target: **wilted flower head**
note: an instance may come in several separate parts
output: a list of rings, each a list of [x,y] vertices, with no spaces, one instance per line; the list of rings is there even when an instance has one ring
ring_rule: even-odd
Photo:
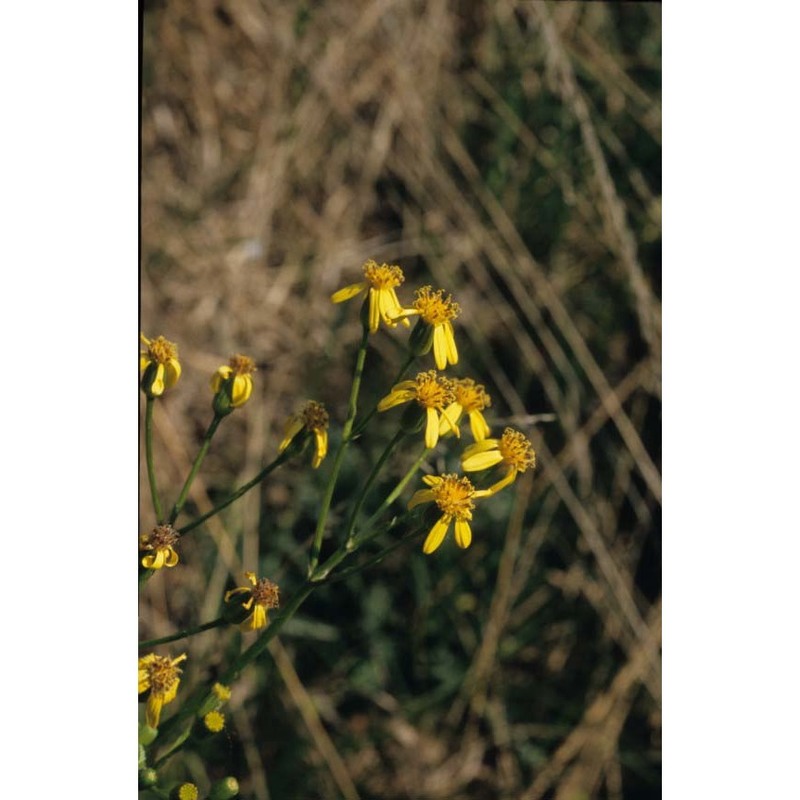
[[[329,416],[323,405],[314,401],[308,401],[301,411],[289,417],[285,426],[284,437],[279,446],[279,451],[283,452],[295,438],[304,430],[313,434],[315,441],[315,453],[312,463],[312,468],[318,468],[328,451],[328,429]]]

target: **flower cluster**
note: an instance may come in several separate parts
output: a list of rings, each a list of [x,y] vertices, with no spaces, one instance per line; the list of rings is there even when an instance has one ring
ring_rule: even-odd
[[[378,403],[377,412],[383,412],[402,404],[410,404],[401,421],[401,429],[409,433],[423,429],[426,448],[435,448],[441,436],[460,436],[459,427],[463,417],[467,415],[474,443],[466,448],[461,458],[462,470],[472,473],[500,466],[503,476],[488,488],[476,489],[468,478],[452,474],[426,476],[423,481],[429,488],[416,491],[408,505],[409,510],[428,501],[435,503],[441,513],[425,539],[422,550],[428,555],[439,548],[454,521],[456,545],[467,548],[473,539],[470,524],[476,499],[493,495],[513,482],[517,475],[535,467],[535,454],[532,443],[520,432],[507,427],[500,439],[490,438],[491,431],[483,412],[491,406],[491,398],[484,387],[470,378],[449,378],[439,372],[458,363],[458,353],[452,321],[462,313],[460,307],[445,290],[426,285],[416,290],[414,300],[410,307],[403,307],[395,291],[405,280],[401,268],[369,261],[363,266],[365,281],[345,287],[332,296],[333,302],[338,303],[368,291],[368,330],[377,331],[381,320],[390,329],[414,316],[419,318],[409,340],[409,349],[414,356],[424,355],[432,350],[437,369],[419,373],[415,379],[399,381]]]

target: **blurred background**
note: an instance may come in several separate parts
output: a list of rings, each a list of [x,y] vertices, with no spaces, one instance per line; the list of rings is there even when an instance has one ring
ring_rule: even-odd
[[[660,6],[654,3],[349,1],[170,0],[145,2],[142,51],[141,330],[178,342],[184,376],[156,409],[157,472],[166,503],[174,501],[211,417],[209,376],[236,351],[258,362],[253,398],[221,425],[180,522],[208,509],[274,457],[286,417],[308,398],[324,401],[330,412],[333,448],[344,417],[359,329],[356,303],[330,304],[330,293],[359,279],[365,259],[401,265],[407,278],[399,293],[406,303],[425,282],[452,292],[463,312],[454,325],[461,358],[455,374],[479,379],[494,399],[486,418],[497,433],[508,423],[529,434],[538,452],[538,469],[475,511],[473,546],[460,552],[450,540],[431,558],[415,542],[365,572],[314,593],[263,659],[236,684],[222,738],[176,762],[173,775],[202,785],[232,772],[249,798],[559,798],[660,798],[661,480],[661,207]],[[306,458],[296,460],[180,543],[181,565],[150,580],[140,602],[140,637],[153,638],[217,617],[222,596],[249,569],[278,581],[285,599],[304,579],[308,545],[330,461],[312,472]],[[214,630],[158,651],[189,654],[182,689],[216,676],[243,644],[238,633]],[[349,453],[333,508],[332,527],[393,431],[385,419]],[[371,336],[364,406],[386,394],[403,356],[404,332]],[[153,525],[145,469],[141,468],[141,531]],[[408,464],[401,455],[385,480],[388,488]]]

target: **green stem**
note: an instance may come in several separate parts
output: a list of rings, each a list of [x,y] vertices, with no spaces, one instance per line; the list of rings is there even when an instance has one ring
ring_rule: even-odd
[[[418,471],[423,462],[432,451],[434,449],[426,447],[409,469],[406,474],[369,519],[359,534],[354,537],[354,545],[359,546],[373,537],[375,534],[370,535],[371,530],[383,514],[403,491],[410,480]]]
[[[214,417],[207,430],[204,436],[200,449],[189,474],[178,498],[169,516],[168,523],[173,524],[178,516],[185,502],[192,484],[208,450],[212,439],[223,417],[215,413]]]
[[[383,466],[399,443],[405,435],[404,431],[401,429],[396,433],[383,452],[371,472],[354,506],[346,527],[346,542],[349,543],[353,540],[353,533],[359,513],[371,487]]]
[[[364,326],[362,337],[357,356],[353,380],[348,405],[348,415],[343,427],[341,441],[336,453],[332,469],[323,498],[312,545],[310,553],[308,573],[310,576],[317,567],[326,523],[336,483],[346,448],[352,437],[353,425],[357,411],[357,404],[367,347],[369,332],[368,326]]]
[[[267,466],[258,473],[254,478],[243,485],[233,493],[224,501],[177,531],[182,535],[184,535],[197,527],[211,517],[217,514],[241,497],[248,491],[260,483],[275,469],[290,457],[292,451],[288,450],[284,450]]]
[[[344,544],[310,575],[310,580],[315,583],[325,581],[332,570],[350,554],[363,544],[373,538],[385,529],[375,529],[376,524],[416,473],[424,460],[432,450],[432,448],[425,448],[409,470],[372,516],[368,520],[358,534],[347,539]]]
[[[139,643],[139,648],[147,648],[179,640],[226,624],[226,620],[221,617],[214,620],[179,632],[165,637],[144,641]]]
[[[415,358],[414,354],[409,354],[392,382],[389,386],[393,387],[402,380],[405,374]],[[355,426],[352,434],[353,438],[362,432],[363,430],[377,411],[378,405],[376,404],[366,416]]]
[[[154,512],[158,523],[162,522],[162,510],[157,487],[155,470],[154,466],[152,444],[153,412],[155,401],[154,397],[147,396],[146,403],[145,426],[145,449],[147,470]]]

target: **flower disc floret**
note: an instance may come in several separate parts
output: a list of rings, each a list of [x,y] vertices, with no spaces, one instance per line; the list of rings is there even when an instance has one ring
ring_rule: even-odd
[[[161,336],[151,340],[140,333],[140,339],[147,349],[140,351],[140,370],[142,377],[142,388],[149,397],[157,397],[176,384],[181,374],[181,366],[178,360],[178,349],[176,344]]]
[[[164,567],[172,568],[179,562],[179,556],[174,548],[181,535],[169,524],[157,525],[151,532],[140,535],[139,544],[139,550],[150,552],[141,559],[142,566],[148,569],[160,569]]]
[[[443,514],[430,530],[423,545],[423,553],[428,554],[433,553],[441,544],[445,537],[451,522],[455,519],[455,534],[456,544],[463,549],[470,545],[472,538],[471,528],[469,523],[472,519],[472,512],[475,507],[474,499],[489,495],[488,490],[476,490],[468,478],[454,474],[447,474],[440,476],[425,476],[422,481],[431,488],[415,492],[408,504],[409,510],[425,502],[435,502]]]
[[[381,321],[389,327],[396,327],[403,310],[394,290],[405,280],[401,267],[395,265],[379,264],[373,260],[369,260],[363,265],[364,281],[349,285],[334,293],[331,297],[332,302],[339,303],[353,298],[364,292],[368,292],[368,324],[370,332],[376,332]],[[401,320],[406,327],[410,324],[405,318]]]
[[[186,659],[186,653],[172,659],[168,656],[159,656],[155,654],[149,654],[139,659],[138,666],[138,694],[149,691],[146,708],[146,723],[153,728],[158,727],[162,707],[175,699],[180,681],[179,677],[182,671],[177,665]]]
[[[433,370],[417,374],[416,380],[403,381],[393,386],[391,392],[378,403],[378,411],[382,412],[401,404],[414,401],[425,410],[426,419],[425,432],[426,447],[435,447],[439,438],[442,421],[456,436],[460,435],[457,427],[445,408],[455,400],[451,381]]]
[[[225,715],[218,711],[214,710],[204,715],[203,720],[205,726],[208,731],[212,733],[218,733],[224,729],[225,721]]]

